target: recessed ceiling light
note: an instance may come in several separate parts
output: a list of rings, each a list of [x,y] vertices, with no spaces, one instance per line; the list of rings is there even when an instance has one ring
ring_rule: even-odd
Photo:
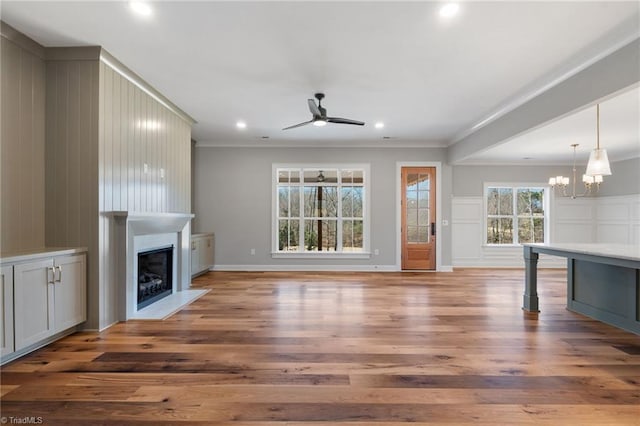
[[[130,8],[137,14],[141,16],[147,17],[151,15],[152,11],[151,7],[148,3],[140,1],[130,1],[129,4]]]
[[[454,16],[458,13],[459,9],[459,5],[456,3],[445,3],[440,9],[439,13],[441,17],[446,18],[450,18]]]
[[[374,126],[377,129],[381,129],[385,127],[383,126],[385,126],[383,122],[376,122]]]
[[[237,121],[236,123],[236,127],[239,129],[244,129],[248,126],[247,125],[244,121]]]

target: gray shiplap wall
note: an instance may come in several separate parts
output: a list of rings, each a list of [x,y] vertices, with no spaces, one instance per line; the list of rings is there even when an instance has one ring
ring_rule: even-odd
[[[97,60],[47,60],[46,146],[46,246],[79,246],[88,248],[88,267],[87,312],[91,318],[98,312],[99,288],[97,271],[99,267],[98,256],[98,172],[98,94],[99,70]]]
[[[191,124],[168,109],[106,64],[100,62],[100,73],[99,182],[99,225],[100,281],[103,285],[100,301],[100,319],[98,328],[102,328],[116,321],[118,317],[116,297],[119,283],[114,281],[115,272],[112,268],[115,264],[112,258],[114,250],[109,217],[105,213],[112,211],[158,212],[170,212],[191,213]]]
[[[44,50],[2,22],[1,55],[1,97],[0,186],[1,203],[0,214],[0,249],[5,252],[43,247],[45,242],[45,134],[45,71]]]
[[[47,72],[47,208],[46,245],[83,246],[89,247],[88,294],[88,328],[101,329],[117,321],[117,297],[118,283],[112,270],[114,249],[108,212],[115,211],[190,213],[191,137],[191,123],[169,109],[100,59],[101,49],[97,47],[92,51],[88,48],[48,51]]]

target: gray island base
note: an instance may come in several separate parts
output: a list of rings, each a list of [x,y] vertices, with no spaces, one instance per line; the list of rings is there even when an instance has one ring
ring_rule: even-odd
[[[539,253],[567,258],[567,309],[640,335],[640,246],[634,245],[586,244],[525,244],[523,248],[525,265],[525,290],[523,298],[523,309],[532,312],[539,312],[539,300],[537,292],[537,265]]]

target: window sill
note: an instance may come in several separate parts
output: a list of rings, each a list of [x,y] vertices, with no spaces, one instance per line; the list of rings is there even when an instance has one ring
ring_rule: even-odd
[[[323,253],[319,252],[272,252],[271,257],[275,259],[290,259],[294,258],[305,259],[370,259],[372,253],[368,252],[349,253],[339,252],[327,252]]]
[[[482,247],[485,248],[519,248],[523,246],[520,244],[483,244]]]

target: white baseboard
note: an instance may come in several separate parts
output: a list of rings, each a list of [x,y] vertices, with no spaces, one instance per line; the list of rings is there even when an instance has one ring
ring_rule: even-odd
[[[398,270],[395,265],[249,265],[244,264],[240,265],[216,265],[209,270],[216,271],[326,271],[349,272],[393,272]]]
[[[396,265],[216,265],[209,271],[299,271],[325,271],[329,272],[333,271],[338,272],[399,272],[402,270]],[[453,266],[449,265],[441,265],[437,272],[453,272]]]

